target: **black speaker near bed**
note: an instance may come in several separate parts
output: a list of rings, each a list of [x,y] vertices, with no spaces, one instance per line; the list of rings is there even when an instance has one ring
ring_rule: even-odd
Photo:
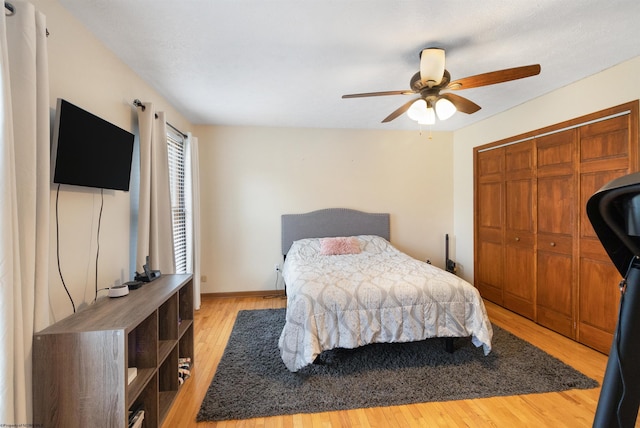
[[[586,210],[590,221],[597,235],[608,255],[623,278],[619,284],[621,295],[618,320],[593,423],[593,427],[633,427],[636,421],[640,404],[640,173],[634,173],[613,180],[591,196],[587,203]],[[615,286],[614,282],[603,286]]]

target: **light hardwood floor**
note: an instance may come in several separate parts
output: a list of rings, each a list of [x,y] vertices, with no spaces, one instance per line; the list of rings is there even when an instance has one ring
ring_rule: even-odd
[[[278,308],[286,305],[284,298],[242,297],[217,297],[203,296],[201,309],[195,314],[195,365],[192,376],[181,389],[162,428],[205,427],[314,427],[459,427],[591,427],[599,394],[599,388],[590,390],[571,390],[562,392],[433,403],[423,403],[389,407],[260,418],[250,420],[196,423],[195,417],[222,355],[238,311],[245,309]],[[606,365],[607,356],[539,326],[524,318],[486,301],[487,310],[493,323],[532,343],[601,383]]]

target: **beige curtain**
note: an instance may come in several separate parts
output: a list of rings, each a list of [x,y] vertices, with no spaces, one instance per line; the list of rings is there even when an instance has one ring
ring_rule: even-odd
[[[175,273],[175,260],[173,240],[168,162],[167,136],[165,114],[154,110],[152,103],[143,103],[138,109],[140,153],[140,173],[136,267],[136,272],[143,272],[143,266],[148,255],[151,269],[159,270],[164,274]]]
[[[200,271],[201,256],[200,227],[199,162],[198,139],[188,132],[187,143],[187,151],[188,160],[186,163],[186,180],[189,185],[185,191],[190,213],[190,226],[188,235],[191,241],[189,244],[189,272],[193,273],[194,297],[194,308],[199,310],[201,303],[201,294]]]
[[[0,129],[0,313],[0,338],[2,349],[0,356],[0,422],[9,426],[26,426],[32,423],[32,349],[33,333],[49,325],[49,294],[48,290],[50,167],[48,62],[46,40],[46,18],[29,3],[21,0],[11,0],[15,14],[0,17]]]

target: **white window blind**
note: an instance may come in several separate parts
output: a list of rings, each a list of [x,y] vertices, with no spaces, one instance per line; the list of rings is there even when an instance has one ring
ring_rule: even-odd
[[[185,163],[186,157],[185,150],[186,146],[184,136],[169,129],[167,133],[168,155],[170,182],[171,204],[175,255],[176,273],[187,273],[187,216],[185,196]]]

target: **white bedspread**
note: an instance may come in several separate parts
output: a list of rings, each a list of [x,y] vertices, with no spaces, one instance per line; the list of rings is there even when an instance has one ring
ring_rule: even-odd
[[[372,343],[417,341],[433,337],[470,337],[476,347],[482,346],[485,355],[491,351],[492,328],[479,292],[471,284],[448,272],[412,258],[396,249],[386,240],[376,236],[364,235],[358,237],[362,251],[360,254],[340,255],[320,255],[320,239],[305,239],[294,242],[282,267],[288,298],[285,324],[278,343],[282,359],[288,369],[294,372],[313,362],[322,351],[337,348],[353,348]]]

